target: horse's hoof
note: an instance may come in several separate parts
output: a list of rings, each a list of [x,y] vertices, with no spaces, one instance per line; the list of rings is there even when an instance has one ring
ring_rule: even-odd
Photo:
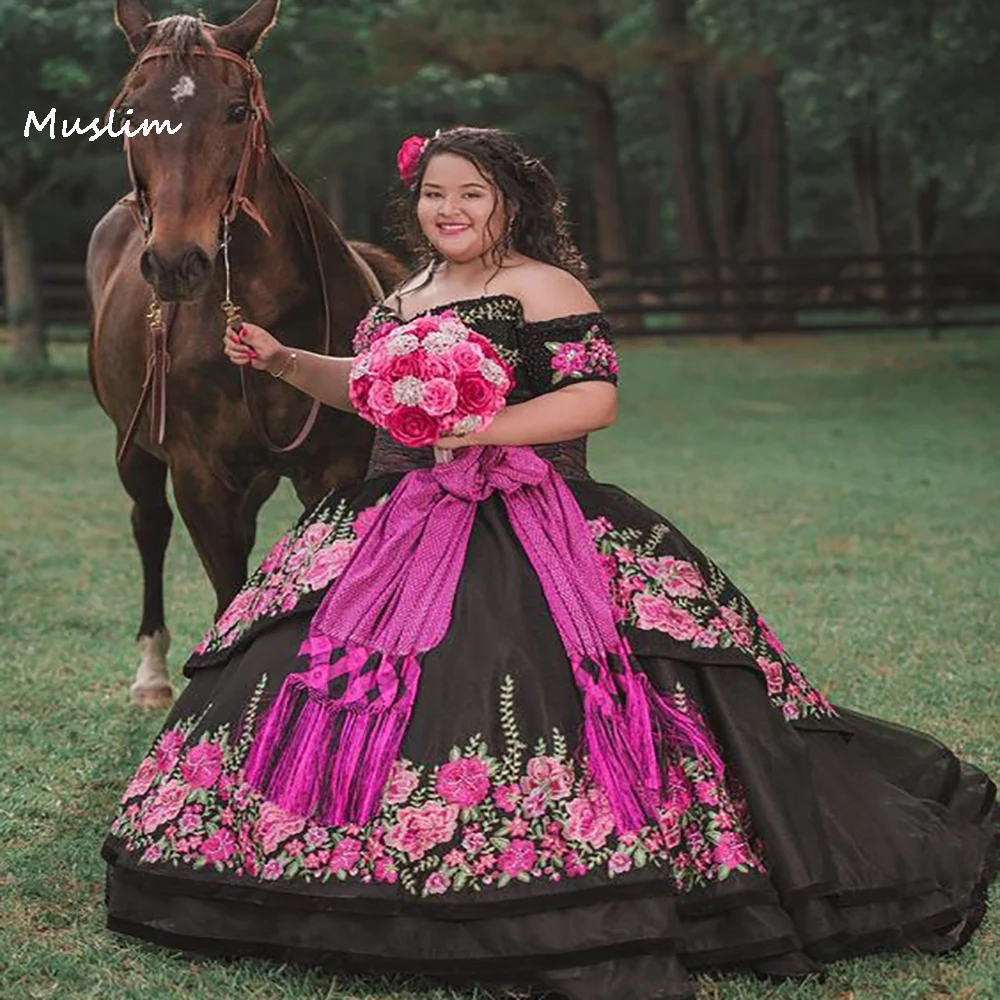
[[[141,709],[150,710],[170,708],[173,704],[174,700],[172,685],[142,686],[133,686],[130,693],[132,705]]]

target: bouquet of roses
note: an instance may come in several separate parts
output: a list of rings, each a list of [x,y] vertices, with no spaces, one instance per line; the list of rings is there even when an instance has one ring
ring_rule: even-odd
[[[355,358],[350,375],[349,396],[359,415],[377,426],[385,428],[398,442],[411,447],[429,446],[443,436],[461,436],[485,428],[502,408],[513,382],[512,371],[489,340],[466,326],[452,309],[436,314],[419,316],[375,338],[367,349]]]

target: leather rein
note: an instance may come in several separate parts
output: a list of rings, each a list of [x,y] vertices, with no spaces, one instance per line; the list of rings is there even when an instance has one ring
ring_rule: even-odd
[[[237,65],[248,75],[251,122],[243,147],[234,183],[221,215],[222,238],[221,243],[225,277],[225,296],[221,304],[229,328],[238,330],[242,323],[239,307],[232,301],[229,252],[230,226],[241,210],[269,236],[273,234],[248,194],[252,171],[255,179],[261,163],[269,151],[265,126],[271,119],[264,94],[261,76],[254,63],[226,49],[213,50],[191,49],[187,55],[224,59]],[[138,403],[119,447],[116,462],[121,463],[134,437],[139,420],[149,403],[151,434],[158,445],[163,445],[166,427],[167,378],[170,368],[169,338],[178,310],[177,302],[169,302],[165,310],[154,290],[147,318],[149,337],[146,371]],[[324,316],[323,354],[329,354],[332,344],[329,294],[317,236],[307,201],[308,191],[299,179],[276,157],[275,162],[292,185],[305,216],[319,276]],[[277,445],[272,441],[250,399],[247,366],[240,366],[242,398],[255,430],[270,450],[276,453],[290,453],[302,445],[315,426],[321,402],[314,398],[304,424],[289,444]],[[132,191],[117,203],[127,207],[148,241],[152,231],[151,210],[136,176],[129,135],[123,140]],[[111,107],[117,107],[136,70],[148,60],[177,54],[168,48],[156,47],[142,54],[133,67]]]

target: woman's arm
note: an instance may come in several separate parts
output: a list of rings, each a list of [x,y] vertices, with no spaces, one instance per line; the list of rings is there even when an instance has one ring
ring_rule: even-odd
[[[249,364],[254,368],[272,374],[323,403],[348,412],[356,412],[348,394],[349,376],[353,359],[332,357],[298,349],[291,349],[280,343],[267,330],[246,322],[238,333],[227,329],[224,341],[225,354],[237,365]]]
[[[612,425],[617,418],[617,390],[615,386],[605,382],[589,382],[569,386],[504,409],[485,430],[462,437],[446,437],[437,442],[437,447],[451,449],[472,445],[497,445],[520,446],[556,443],[572,439]]]

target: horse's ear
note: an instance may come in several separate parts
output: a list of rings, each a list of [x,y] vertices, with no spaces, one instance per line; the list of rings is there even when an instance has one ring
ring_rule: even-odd
[[[280,0],[256,0],[251,7],[235,20],[216,29],[214,33],[216,43],[221,47],[245,56],[253,51],[262,41],[277,19]]]
[[[115,15],[115,22],[127,37],[132,51],[138,53],[145,45],[148,38],[147,29],[152,19],[141,0],[116,0]]]

